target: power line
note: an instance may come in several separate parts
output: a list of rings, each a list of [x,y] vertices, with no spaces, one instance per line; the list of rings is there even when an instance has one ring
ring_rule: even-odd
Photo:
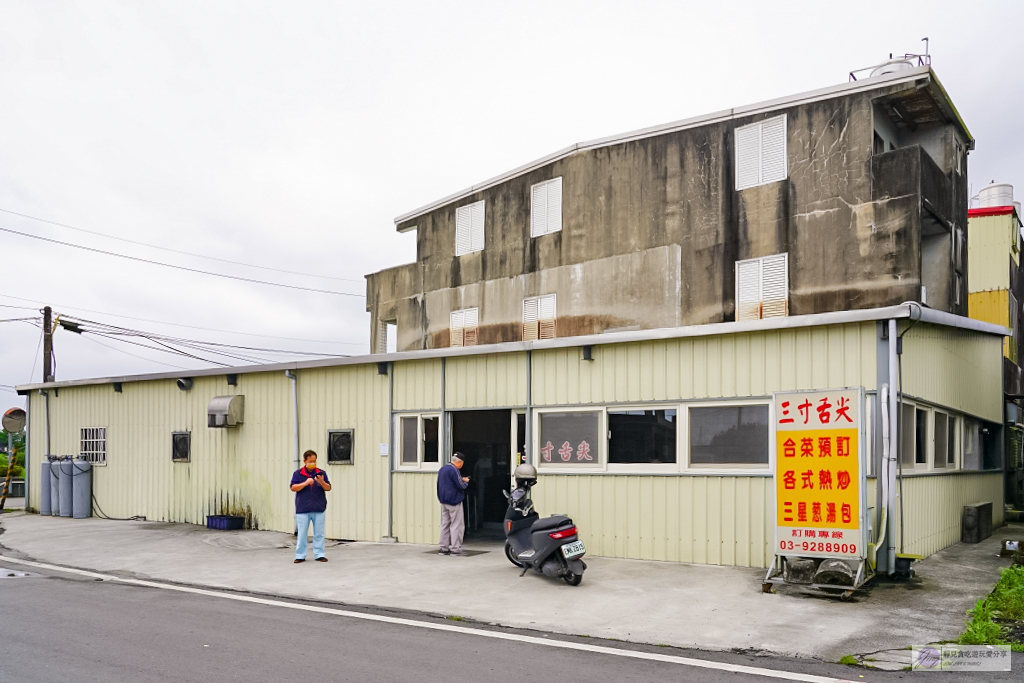
[[[144,357],[130,352],[123,349],[119,349],[113,346],[106,344],[91,336],[83,336],[85,339],[108,349],[140,359],[150,362],[181,370],[187,370],[188,368],[167,363],[154,359]]]
[[[142,263],[170,268],[189,272],[245,282],[325,294],[365,298],[362,294],[347,293],[285,284],[231,275],[160,262],[108,251],[18,231],[8,228],[0,227],[0,231],[46,242],[74,248]]]
[[[295,338],[254,333],[241,332],[176,323],[159,320],[129,316],[75,306],[65,306],[58,303],[50,305],[62,308],[71,309],[113,317],[185,328],[224,333],[227,334],[313,343],[334,344],[354,346],[365,346],[361,343]],[[21,301],[25,301],[43,305],[45,302],[15,296],[7,294],[0,294],[0,296]],[[15,308],[25,308],[29,310],[37,310],[29,307],[11,307]]]
[[[236,265],[294,275],[307,276],[333,280],[362,283],[364,280],[337,277],[275,268],[230,260],[161,246],[108,234],[17,212],[11,210],[0,208],[0,212],[6,213],[48,224],[114,240],[178,254],[196,257]]]

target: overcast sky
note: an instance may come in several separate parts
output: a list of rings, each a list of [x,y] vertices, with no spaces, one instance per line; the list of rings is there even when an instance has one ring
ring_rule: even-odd
[[[414,238],[394,232],[395,216],[576,142],[845,82],[849,71],[881,62],[891,53],[920,52],[929,36],[934,68],[978,142],[968,166],[974,191],[992,180],[1014,183],[1024,196],[1024,82],[1018,40],[1024,18],[1024,2],[863,2],[841,5],[818,2],[508,2],[376,3],[216,1],[132,2],[0,0],[0,209],[163,247],[310,275],[274,272],[161,251],[0,212],[0,227],[143,258],[252,278],[355,294],[337,296],[244,283],[138,263],[0,232],[0,319],[34,316],[43,302],[68,315],[161,334],[233,344],[336,354],[365,353],[370,323],[364,304],[364,274],[414,260]],[[190,359],[57,330],[58,380],[205,366]],[[22,322],[0,323],[0,396],[21,403],[8,386],[41,380],[40,329]]]

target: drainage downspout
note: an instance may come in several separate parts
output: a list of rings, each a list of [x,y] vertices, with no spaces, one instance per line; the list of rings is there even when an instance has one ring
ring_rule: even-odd
[[[294,469],[297,470],[301,468],[299,444],[298,402],[297,395],[297,375],[290,370],[286,370],[285,375],[291,382],[292,403],[293,411],[293,427],[294,449]]]
[[[31,508],[31,488],[32,480],[31,476],[30,447],[31,419],[31,395],[26,395],[25,408],[26,414],[24,456],[25,500],[24,506],[27,513]]]
[[[44,408],[45,412],[45,449],[47,457],[51,455],[50,422],[49,400],[49,396],[48,392],[44,390],[40,390],[40,392],[44,397],[45,404]]]
[[[388,362],[388,379],[389,383],[388,394],[389,411],[388,444],[388,488],[387,535],[382,541],[395,541],[393,534],[393,479],[395,466],[394,451],[394,443],[395,439],[394,430],[395,419],[393,401],[394,379],[394,362]]]
[[[895,465],[899,456],[900,432],[898,427],[899,397],[896,392],[898,385],[898,350],[897,321],[892,319],[888,321],[888,419],[888,448],[885,452],[884,484],[885,490],[885,516],[887,520],[886,528],[882,532],[888,540],[884,548],[887,572],[892,573],[895,569],[895,540],[896,536]]]
[[[532,391],[532,350],[527,350],[527,373],[526,400],[527,404],[526,409],[526,434],[523,458],[524,463],[533,463],[532,455],[533,435],[533,414]]]

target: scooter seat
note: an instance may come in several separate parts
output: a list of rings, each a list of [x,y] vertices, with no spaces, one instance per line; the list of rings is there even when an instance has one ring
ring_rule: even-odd
[[[549,529],[553,529],[565,525],[571,525],[573,521],[569,518],[561,515],[555,515],[550,517],[536,520],[531,527],[531,531],[541,531]]]

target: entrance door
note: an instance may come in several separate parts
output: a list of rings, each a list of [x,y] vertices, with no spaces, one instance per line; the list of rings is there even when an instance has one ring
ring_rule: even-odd
[[[502,525],[507,504],[502,491],[508,489],[511,460],[511,435],[510,430],[511,410],[483,410],[479,411],[455,411],[451,412],[452,436],[452,452],[462,452],[465,462],[462,473],[470,478],[470,484],[466,491],[466,527],[467,537],[503,539]]]

